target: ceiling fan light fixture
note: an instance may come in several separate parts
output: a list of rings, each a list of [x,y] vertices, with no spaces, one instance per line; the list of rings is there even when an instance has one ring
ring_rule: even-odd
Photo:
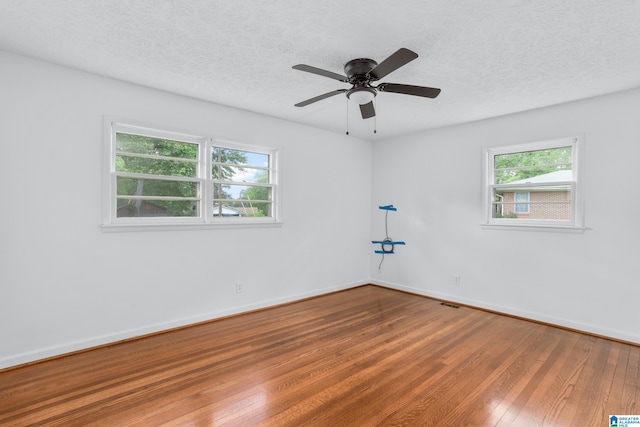
[[[350,89],[337,89],[295,104],[296,107],[303,107],[339,94],[346,94],[348,100],[358,103],[362,119],[376,118],[374,102],[378,92],[387,92],[421,97],[430,98],[437,98],[441,89],[428,87],[392,83],[378,82],[386,76],[417,58],[418,54],[406,48],[401,48],[379,63],[369,58],[358,58],[348,61],[344,66],[344,75],[303,64],[295,65],[291,68],[298,70],[326,77],[352,85]],[[376,83],[375,87],[371,83]]]
[[[359,104],[359,105],[363,105],[367,104],[375,99],[376,93],[375,89],[371,88],[361,87],[357,87],[347,92],[347,97],[351,100]]]

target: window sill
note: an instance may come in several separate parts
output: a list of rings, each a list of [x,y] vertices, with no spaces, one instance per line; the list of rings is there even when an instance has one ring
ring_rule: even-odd
[[[258,221],[248,222],[208,223],[180,223],[134,224],[130,223],[124,224],[100,224],[102,232],[108,233],[127,232],[156,231],[175,231],[225,229],[240,228],[273,228],[280,227],[284,224],[279,221],[274,221],[262,222]]]
[[[557,225],[548,225],[532,224],[528,225],[518,224],[480,224],[482,229],[491,230],[525,231],[544,232],[570,233],[581,234],[590,229],[588,227]]]

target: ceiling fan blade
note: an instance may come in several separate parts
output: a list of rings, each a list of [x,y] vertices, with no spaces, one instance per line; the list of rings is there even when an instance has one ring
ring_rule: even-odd
[[[418,57],[418,54],[406,48],[401,48],[384,60],[368,73],[373,79],[378,80],[382,78]]]
[[[388,92],[411,95],[424,97],[431,98],[436,98],[440,93],[442,89],[428,87],[408,85],[402,84],[386,83],[382,83],[376,87],[377,90],[383,92]]]
[[[347,77],[339,74],[318,68],[307,65],[302,64],[298,64],[293,66],[292,68],[298,70],[307,72],[338,80],[339,81],[346,82],[348,81]]]
[[[321,100],[346,92],[346,89],[341,89],[333,91],[314,97],[296,104],[294,105],[297,107],[303,107]]]
[[[363,119],[367,119],[375,116],[375,109],[373,103],[373,101],[371,101],[366,104],[361,104],[360,107],[361,112],[362,116]]]

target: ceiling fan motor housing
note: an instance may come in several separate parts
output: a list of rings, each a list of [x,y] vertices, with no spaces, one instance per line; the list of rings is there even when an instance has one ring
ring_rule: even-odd
[[[372,79],[367,74],[379,64],[374,60],[366,58],[357,58],[359,59],[354,59],[348,62],[344,66],[344,71],[347,76],[350,83],[355,84],[360,83],[362,84]]]
[[[352,84],[353,86],[346,94],[348,98],[356,102],[361,105],[366,104],[372,100],[377,94],[376,90],[370,85],[371,77],[368,73],[378,65],[376,61],[366,58],[358,58],[345,63],[344,70],[348,78],[348,82]]]

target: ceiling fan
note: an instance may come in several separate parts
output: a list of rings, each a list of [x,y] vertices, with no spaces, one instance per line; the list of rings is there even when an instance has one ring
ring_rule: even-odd
[[[405,48],[401,48],[380,63],[368,58],[359,58],[351,60],[344,65],[344,71],[346,76],[307,65],[299,64],[291,68],[327,77],[352,85],[351,89],[338,89],[295,104],[296,107],[303,107],[316,102],[342,93],[346,93],[347,98],[359,104],[363,120],[376,116],[373,100],[379,92],[389,92],[431,98],[436,98],[442,90],[437,88],[391,83],[381,83],[374,87],[372,83],[379,80],[418,57],[417,53]]]

